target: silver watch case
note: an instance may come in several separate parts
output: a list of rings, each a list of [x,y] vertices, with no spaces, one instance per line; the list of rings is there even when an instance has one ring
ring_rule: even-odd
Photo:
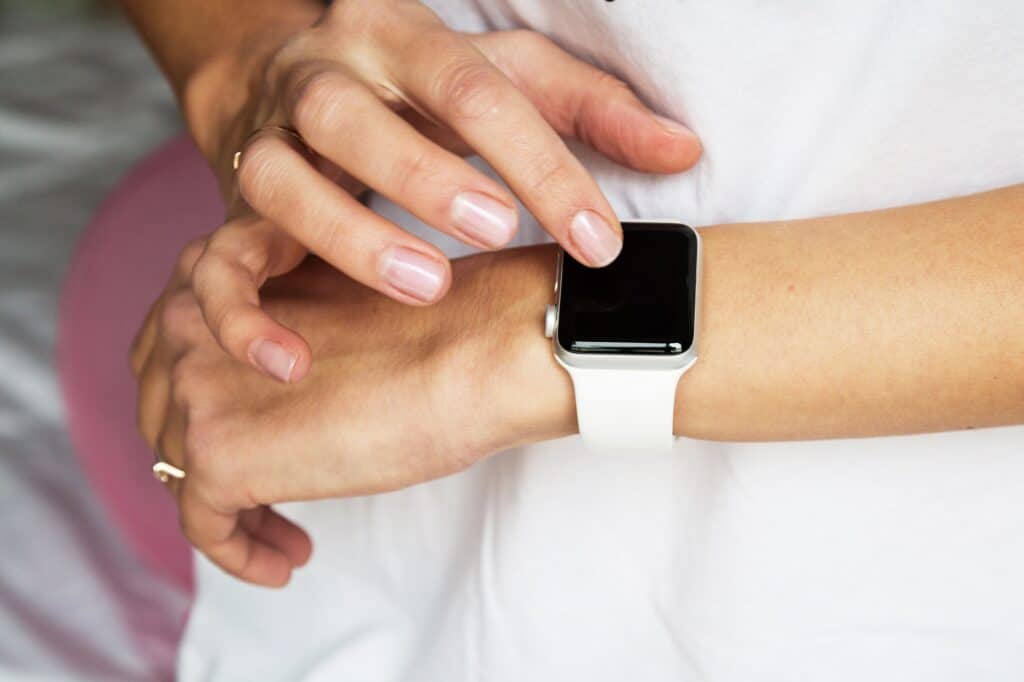
[[[555,281],[555,304],[547,307],[545,319],[545,335],[553,339],[554,355],[562,366],[587,369],[613,369],[632,370],[685,371],[691,367],[698,358],[697,351],[699,342],[702,302],[702,278],[703,248],[700,233],[693,228],[674,220],[658,220],[634,219],[633,222],[653,223],[671,225],[687,228],[695,233],[697,246],[694,303],[694,326],[693,341],[690,347],[681,354],[660,356],[601,354],[591,353],[583,354],[571,352],[560,345],[558,331],[558,313],[561,303],[561,289],[559,285],[561,281],[563,261],[566,256],[564,251],[559,252]]]

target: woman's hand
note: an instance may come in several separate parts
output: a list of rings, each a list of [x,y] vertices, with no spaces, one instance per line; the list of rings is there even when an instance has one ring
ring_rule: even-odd
[[[451,31],[423,4],[407,0],[340,0],[317,16],[259,35],[245,51],[244,70],[220,69],[221,77],[196,78],[187,113],[197,141],[218,170],[229,204],[229,221],[213,235],[195,267],[194,294],[215,337],[230,354],[283,381],[298,381],[308,370],[312,357],[305,339],[261,310],[258,290],[268,278],[292,270],[310,250],[353,279],[403,303],[423,305],[439,301],[451,284],[450,264],[436,248],[369,210],[357,197],[368,188],[382,194],[438,230],[486,250],[506,245],[517,227],[513,194],[460,157],[473,153],[483,156],[551,235],[581,262],[601,267],[615,258],[621,247],[621,228],[604,195],[559,136],[574,136],[622,164],[644,172],[675,173],[690,167],[700,155],[700,145],[690,130],[652,114],[621,81],[571,56],[542,35],[524,30],[470,35]],[[234,152],[243,149],[237,175],[231,169]],[[305,144],[277,127],[295,128]],[[242,97],[230,97],[236,83],[245,86]]]
[[[542,312],[550,297],[556,255],[551,247],[517,249],[455,261],[456,284],[443,303],[412,310],[362,286],[315,259],[266,286],[264,300],[267,311],[305,335],[319,359],[304,382],[287,386],[256,373],[227,356],[212,337],[192,292],[191,271],[205,244],[199,241],[186,250],[169,285],[151,311],[133,349],[132,364],[140,385],[138,423],[147,442],[188,475],[168,483],[178,502],[183,532],[195,546],[223,569],[249,582],[271,586],[286,584],[293,569],[308,561],[311,543],[305,532],[269,507],[278,502],[376,493],[401,488],[459,471],[486,455],[518,444],[568,435],[575,423],[571,384],[554,360],[542,330]]]

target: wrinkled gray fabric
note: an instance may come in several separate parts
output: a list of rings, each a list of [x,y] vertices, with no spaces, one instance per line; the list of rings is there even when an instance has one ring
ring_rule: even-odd
[[[59,284],[78,235],[98,204],[132,163],[179,128],[169,91],[147,55],[127,27],[109,20],[92,19],[75,24],[47,25],[37,22],[21,30],[0,22],[0,679],[147,680],[169,677],[175,645],[168,637],[185,613],[185,596],[162,583],[141,567],[107,521],[82,481],[67,438],[52,360]]]

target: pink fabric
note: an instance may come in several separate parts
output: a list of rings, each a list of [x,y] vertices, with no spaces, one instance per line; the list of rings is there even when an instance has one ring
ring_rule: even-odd
[[[180,532],[172,499],[151,474],[152,453],[135,430],[136,386],[128,362],[129,347],[148,309],[166,283],[178,253],[191,238],[211,231],[222,222],[223,208],[214,176],[190,140],[182,136],[164,145],[135,167],[109,196],[78,243],[63,290],[58,323],[57,364],[67,410],[70,435],[86,477],[97,492],[112,519],[144,562],[185,588],[191,588],[191,561],[189,548]]]

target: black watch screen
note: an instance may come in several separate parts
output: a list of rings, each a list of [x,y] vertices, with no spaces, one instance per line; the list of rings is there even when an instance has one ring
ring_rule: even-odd
[[[693,343],[698,246],[696,233],[686,225],[667,223],[623,222],[624,238],[622,251],[614,262],[604,268],[591,268],[580,264],[567,254],[563,254],[558,318],[558,341],[563,348],[574,353],[630,355],[674,355],[686,352]]]

